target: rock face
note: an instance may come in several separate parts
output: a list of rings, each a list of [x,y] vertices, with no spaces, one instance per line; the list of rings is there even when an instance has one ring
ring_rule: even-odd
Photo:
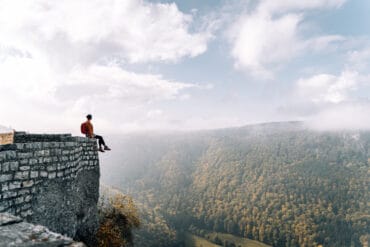
[[[31,135],[23,133],[16,133],[14,137],[14,144],[8,145],[0,145],[0,212],[6,212],[20,217],[28,222],[43,225],[54,231],[84,242],[93,246],[95,242],[95,234],[98,227],[97,204],[99,196],[99,179],[100,175],[98,154],[96,150],[96,142],[87,138],[75,137],[68,135]]]
[[[64,236],[50,231],[44,226],[30,224],[22,221],[22,219],[9,214],[0,214],[0,246],[5,246],[9,247],[13,246],[20,247],[86,247],[83,243],[79,243],[74,241],[70,238]]]

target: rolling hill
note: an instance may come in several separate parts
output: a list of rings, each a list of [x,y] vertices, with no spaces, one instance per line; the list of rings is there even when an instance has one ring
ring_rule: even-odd
[[[118,137],[114,137],[112,145],[115,150],[122,150],[103,158],[102,178],[104,182],[118,187],[135,198],[142,213],[143,228],[135,234],[137,246],[186,246],[182,232],[190,232],[196,236],[206,238],[210,233],[231,234],[236,238],[253,239],[272,246],[362,246],[369,240],[370,206],[369,188],[370,132],[357,131],[318,132],[309,129],[299,122],[289,122],[256,125],[219,130],[161,134],[146,134]],[[223,246],[238,246],[236,241],[229,241]]]

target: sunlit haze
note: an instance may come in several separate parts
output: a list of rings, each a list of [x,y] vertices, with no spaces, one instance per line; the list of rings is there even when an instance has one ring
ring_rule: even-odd
[[[252,123],[295,120],[306,121],[316,128],[370,128],[370,69],[370,1],[358,0],[290,0],[230,1],[208,0],[201,1],[85,0],[52,1],[40,0],[32,1],[0,0],[0,125],[32,132],[67,132],[78,133],[80,124],[88,113],[92,113],[94,123],[99,132],[112,134],[136,131],[210,129],[244,125]]]

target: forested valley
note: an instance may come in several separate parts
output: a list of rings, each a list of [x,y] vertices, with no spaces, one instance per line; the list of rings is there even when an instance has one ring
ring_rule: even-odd
[[[369,195],[370,177],[370,132],[362,131],[333,131],[319,132],[308,129],[301,122],[289,122],[256,125],[221,130],[174,133],[141,134],[111,138],[115,150],[121,150],[103,159],[102,178],[105,183],[115,186],[134,198],[135,202],[141,213],[142,228],[135,233],[135,246],[184,246],[183,234],[187,232],[204,237],[213,232],[227,233],[240,237],[256,240],[272,246],[366,246],[370,236],[370,199]]]

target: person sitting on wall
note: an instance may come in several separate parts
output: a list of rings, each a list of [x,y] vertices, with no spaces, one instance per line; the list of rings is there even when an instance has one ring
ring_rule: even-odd
[[[98,140],[99,147],[99,151],[102,152],[105,150],[110,151],[111,149],[106,145],[104,140],[102,136],[94,134],[93,127],[92,122],[91,124],[92,116],[91,114],[86,115],[87,121],[81,124],[81,131],[86,137],[90,138],[94,138]],[[104,149],[103,148],[104,146]]]

